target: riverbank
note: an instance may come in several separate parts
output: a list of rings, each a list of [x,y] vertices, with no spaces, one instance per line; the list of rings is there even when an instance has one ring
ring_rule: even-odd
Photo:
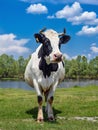
[[[24,81],[24,78],[20,78],[16,77],[18,78],[0,78],[0,81]]]
[[[53,106],[55,115],[56,121],[52,122],[48,122],[46,114],[44,112],[45,121],[43,124],[39,124],[34,120],[36,120],[37,112],[37,106],[38,106],[37,102],[36,93],[33,91],[28,91],[20,89],[11,89],[13,88],[4,89],[0,88],[0,129],[3,130],[36,130],[42,130],[40,129],[47,130],[97,130],[98,128],[98,86],[90,86],[86,87],[82,87],[66,88],[57,89],[55,94]],[[43,106],[45,106],[45,103],[43,103]],[[43,107],[43,111],[44,109],[46,107]]]
[[[24,77],[22,75],[21,77],[17,77],[11,78],[12,77],[4,78],[0,78],[0,81],[4,81],[8,80],[11,81],[24,81]],[[69,80],[78,81],[84,81],[89,80],[87,81],[92,80],[98,80],[97,78],[91,78],[93,79],[89,78],[65,78],[64,81],[69,81],[67,80],[71,81]]]
[[[80,80],[82,81],[78,80],[66,80],[62,82],[60,82],[62,83],[57,86],[60,88],[67,88],[76,87],[81,86],[79,87],[90,86],[94,85],[98,86],[98,80]],[[0,88],[16,88],[14,89],[18,88],[26,90],[35,90],[29,86],[25,81],[21,80],[3,80],[1,81],[0,82]]]

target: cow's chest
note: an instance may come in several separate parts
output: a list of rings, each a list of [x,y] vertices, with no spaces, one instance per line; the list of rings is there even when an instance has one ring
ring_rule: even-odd
[[[41,59],[39,63],[39,68],[42,72],[44,77],[47,78],[45,77],[51,77],[51,73],[54,72],[56,72],[58,69],[58,64],[56,63],[52,64],[54,63],[52,63],[48,65],[45,60],[46,59]],[[50,79],[51,78],[49,78],[49,79]]]
[[[41,87],[44,91],[48,90],[51,86],[53,86],[56,80],[57,74],[55,73],[54,75],[53,71],[49,77],[47,75],[46,78],[43,76],[39,76],[38,82]]]

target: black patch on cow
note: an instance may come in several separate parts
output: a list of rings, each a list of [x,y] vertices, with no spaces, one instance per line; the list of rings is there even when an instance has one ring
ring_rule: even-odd
[[[39,69],[42,70],[44,77],[46,78],[47,75],[49,77],[51,74],[51,72],[57,71],[58,67],[58,63],[50,63],[49,65],[47,64],[45,59],[43,58],[42,57],[39,63]]]
[[[50,63],[49,65],[47,64],[45,58],[44,60],[45,56],[49,56],[50,55],[52,51],[52,47],[50,41],[47,37],[45,37],[44,42],[43,42],[41,47],[38,53],[38,58],[41,58],[39,64],[39,69],[42,70],[44,77],[46,78],[47,75],[49,77],[51,74],[51,72],[57,71],[58,67],[58,64],[56,63]]]
[[[64,35],[60,37],[59,44],[63,44],[67,43],[70,39],[71,37],[68,35]]]
[[[52,104],[54,99],[54,97],[52,95],[48,101],[51,105]]]
[[[61,49],[61,44],[59,42],[59,49]]]
[[[52,47],[49,39],[47,38],[45,38],[44,43],[43,43],[41,48],[40,49],[38,54],[38,58],[42,57],[49,56],[49,55],[52,51]]]
[[[44,34],[41,34],[38,33],[34,34],[35,39],[36,37],[36,42],[44,43],[44,42],[46,38]]]
[[[50,100],[53,101],[54,99],[53,95],[52,97],[51,95]]]
[[[40,96],[38,96],[38,103],[40,104],[42,101],[42,97]]]
[[[64,68],[64,62],[62,60],[62,64]]]

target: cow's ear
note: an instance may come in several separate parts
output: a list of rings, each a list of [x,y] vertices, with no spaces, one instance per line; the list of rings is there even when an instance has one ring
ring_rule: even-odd
[[[34,36],[36,40],[37,44],[39,41],[39,43],[43,43],[44,37],[44,35],[42,34],[37,33],[35,34],[34,35]]]
[[[64,35],[60,37],[60,44],[64,44],[68,42],[69,41],[71,37],[68,35]]]
[[[41,42],[41,35],[37,33],[35,34],[34,35],[35,38],[37,43],[40,42]]]

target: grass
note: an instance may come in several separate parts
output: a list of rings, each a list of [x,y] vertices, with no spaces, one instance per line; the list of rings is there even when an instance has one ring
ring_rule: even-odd
[[[35,121],[37,116],[37,105],[38,107],[37,101],[36,94],[34,91],[30,91],[18,89],[0,89],[0,130],[98,130],[98,118],[96,118],[96,121],[90,121],[86,120],[86,118],[83,120],[78,120],[74,118],[77,117],[98,117],[98,86],[90,86],[86,87],[81,87],[67,88],[59,88],[56,90],[54,100],[53,107],[56,120],[57,121],[52,122],[48,122],[46,114],[44,112],[45,122],[41,124],[39,124]],[[45,103],[43,103],[43,110],[45,107]]]

